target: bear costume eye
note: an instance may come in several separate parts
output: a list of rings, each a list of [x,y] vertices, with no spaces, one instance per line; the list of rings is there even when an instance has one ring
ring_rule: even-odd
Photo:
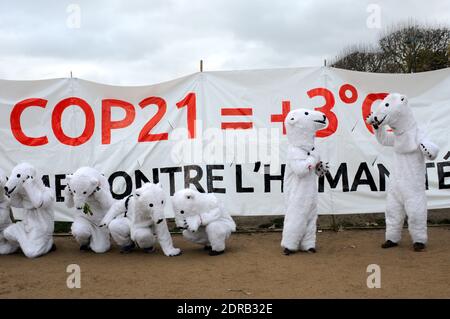
[[[184,210],[182,210],[181,209],[180,214],[184,214]]]
[[[84,190],[83,194],[87,194],[86,190],[85,192]]]
[[[9,179],[7,176],[6,178],[7,182]]]
[[[389,103],[386,103],[385,106],[388,107],[389,107]]]
[[[309,115],[309,113],[307,112],[303,113],[306,115]]]
[[[73,190],[73,193],[76,194],[76,192],[77,191]]]
[[[188,195],[187,198],[188,199],[190,199],[192,197]]]
[[[21,176],[21,174],[17,174],[17,178],[20,178]]]
[[[151,207],[153,207],[153,204],[151,203],[148,205]]]
[[[164,204],[164,200],[163,201],[162,199],[161,204]]]
[[[292,116],[291,120],[295,120],[294,116],[293,118]]]
[[[402,96],[401,101],[404,101],[404,97],[403,98]]]

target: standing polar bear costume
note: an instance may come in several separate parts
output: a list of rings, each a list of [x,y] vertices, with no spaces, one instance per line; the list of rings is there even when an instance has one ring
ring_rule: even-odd
[[[38,257],[56,249],[53,243],[54,219],[53,203],[54,199],[52,191],[44,185],[41,179],[36,177],[36,171],[34,167],[27,163],[22,163],[13,168],[11,175],[4,186],[5,194],[10,197],[11,207],[24,208],[24,217],[22,221],[10,225],[4,230],[3,235],[6,240],[17,249],[19,246],[25,255],[30,258]]]
[[[397,246],[400,239],[406,212],[408,218],[408,228],[414,244],[414,251],[424,251],[427,240],[427,203],[425,191],[425,158],[433,160],[437,157],[439,150],[437,146],[426,138],[424,133],[419,129],[409,106],[406,96],[396,93],[392,93],[387,96],[367,119],[367,123],[373,125],[377,141],[384,146],[394,147],[394,160],[390,178],[390,184],[387,195],[386,218],[386,241],[381,247],[386,248]],[[386,126],[390,127],[393,132],[386,131]]]
[[[121,246],[121,252],[126,253],[130,252],[135,248],[136,244],[146,252],[153,252],[155,243],[157,239],[163,251],[166,256],[177,256],[181,254],[181,249],[174,248],[171,236],[164,216],[165,196],[164,192],[160,184],[145,183],[142,187],[136,190],[135,193],[115,203],[102,221],[102,226],[108,226],[115,242]]]
[[[307,109],[298,109],[289,112],[285,120],[287,135],[289,146],[288,146],[286,167],[284,177],[284,187],[286,210],[281,245],[284,249],[284,253],[288,255],[298,250],[306,251],[315,253],[316,237],[317,203],[318,195],[316,175],[320,176],[325,174],[328,170],[328,166],[320,161],[320,157],[314,145],[316,131],[325,128],[327,121],[326,116],[320,112]]]
[[[209,255],[213,256],[222,254],[225,250],[225,242],[236,229],[235,221],[232,218],[223,208],[216,197],[212,194],[206,194],[190,189],[185,189],[179,191],[174,194],[172,201],[175,216],[175,220],[178,227],[183,229],[183,236],[188,240],[195,243],[200,244],[205,246],[205,250],[209,250]]]
[[[1,169],[0,172],[0,255],[14,253],[17,249],[19,245],[14,243],[10,242],[4,238],[3,233],[6,228],[12,224],[11,215],[11,211],[9,199],[5,196],[5,192],[4,188],[7,181],[7,177]]]
[[[106,178],[95,169],[90,167],[81,167],[72,175],[66,175],[67,185],[65,189],[65,203],[68,208],[76,207],[76,214],[71,229],[73,235],[80,245],[80,251],[86,251],[91,250],[97,253],[104,253],[110,249],[110,241],[108,229],[100,227],[100,223],[114,202],[110,190],[110,186]]]

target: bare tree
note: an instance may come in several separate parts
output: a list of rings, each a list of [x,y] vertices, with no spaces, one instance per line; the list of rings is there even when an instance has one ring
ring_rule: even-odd
[[[344,49],[331,65],[334,67],[358,71],[392,73],[402,73],[419,72],[440,69],[450,66],[449,59],[450,29],[444,26],[436,27],[421,26],[411,21],[406,24],[391,27],[380,36],[377,46],[361,45]]]

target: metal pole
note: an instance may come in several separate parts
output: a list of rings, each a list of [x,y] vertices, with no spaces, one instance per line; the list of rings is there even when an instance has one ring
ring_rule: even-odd
[[[200,72],[203,72],[203,60],[200,60]]]

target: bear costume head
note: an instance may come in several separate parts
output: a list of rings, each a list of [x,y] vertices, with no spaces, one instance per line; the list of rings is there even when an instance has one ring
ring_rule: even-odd
[[[172,203],[173,209],[175,214],[181,217],[186,217],[193,216],[201,212],[198,211],[199,207],[199,203],[203,201],[200,199],[206,195],[202,194],[195,190],[191,189],[184,189],[175,193],[172,199]]]
[[[5,193],[8,196],[10,196],[17,193],[21,193],[23,187],[23,183],[30,178],[33,179],[36,177],[36,170],[31,164],[25,163],[21,163],[14,167],[10,176],[4,187]]]
[[[141,187],[134,192],[135,197],[134,201],[135,205],[135,209],[139,211],[141,215],[144,214],[146,218],[152,219],[156,223],[160,223],[164,218],[165,194],[160,184],[146,183]]]
[[[327,120],[326,116],[322,113],[318,111],[307,109],[297,109],[289,112],[285,119],[285,123],[287,135],[288,140],[290,144],[295,146],[302,147],[312,148],[314,146],[315,134],[318,130],[324,129],[327,125]]]
[[[83,209],[84,205],[86,204],[89,197],[103,185],[102,180],[106,178],[101,175],[98,171],[93,168],[89,167],[80,167],[74,174],[66,176],[67,184],[70,190],[73,194],[73,198],[75,207],[79,210]]]
[[[382,102],[377,105],[373,111],[368,121],[374,124],[375,127],[387,125],[394,130],[394,134],[400,134],[415,126],[416,123],[411,109],[408,104],[408,100],[406,96],[398,93],[391,93],[384,98]]]

